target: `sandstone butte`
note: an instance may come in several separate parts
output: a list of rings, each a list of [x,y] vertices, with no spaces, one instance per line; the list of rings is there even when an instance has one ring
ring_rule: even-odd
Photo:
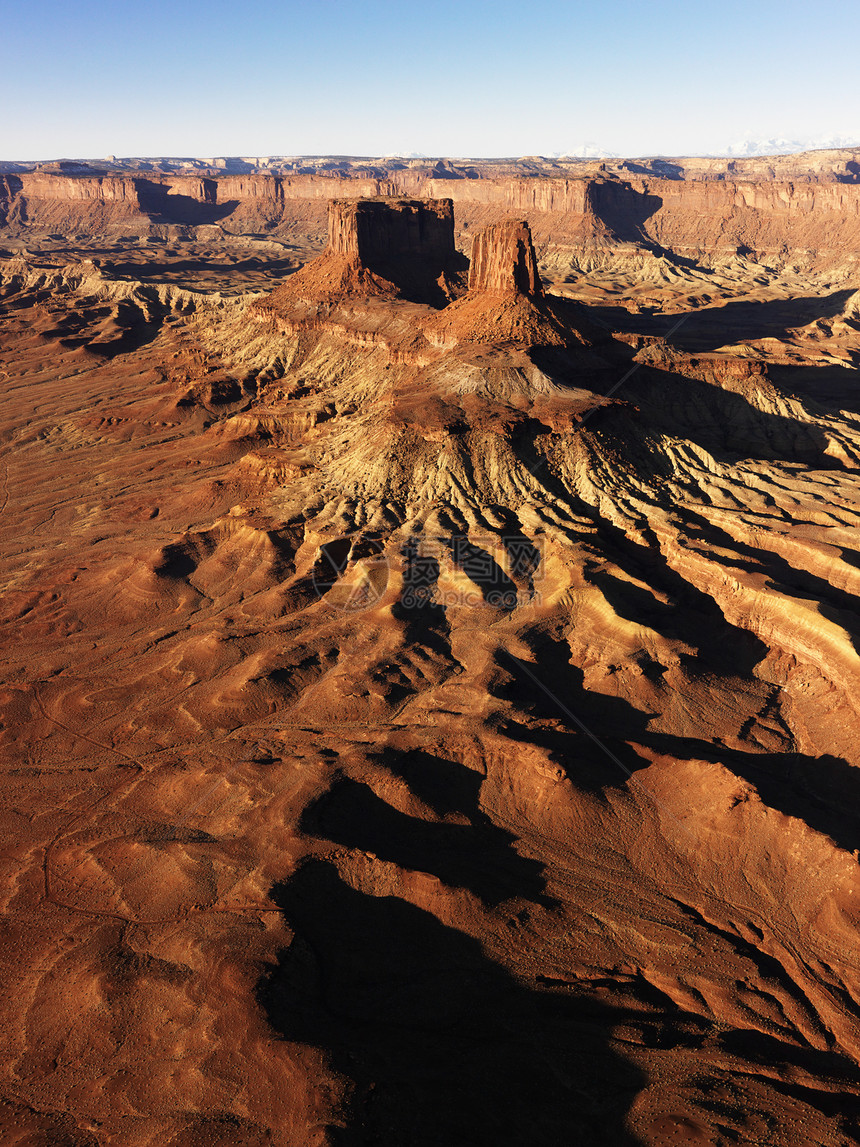
[[[838,1147],[860,1142],[858,703],[860,552],[860,153],[830,152],[767,161],[647,160],[609,162],[300,160],[4,165],[0,198],[0,443],[2,692],[2,1094],[0,1142],[15,1147],[346,1145],[753,1144]]]

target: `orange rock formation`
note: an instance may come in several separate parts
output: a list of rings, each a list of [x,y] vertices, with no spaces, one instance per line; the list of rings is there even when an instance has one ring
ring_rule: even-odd
[[[530,230],[527,221],[505,221],[486,227],[476,236],[471,249],[469,276],[469,289],[502,293],[519,293],[532,297],[540,297],[543,292]]]
[[[349,295],[409,298],[415,301],[443,302],[459,289],[466,261],[455,249],[452,205],[450,200],[371,199],[332,200],[328,213],[328,241],[322,256],[293,277],[272,298],[271,305],[300,298],[305,301],[338,300]]]

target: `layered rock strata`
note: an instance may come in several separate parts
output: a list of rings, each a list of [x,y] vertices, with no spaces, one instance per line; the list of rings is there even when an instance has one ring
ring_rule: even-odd
[[[334,253],[357,258],[370,267],[379,262],[413,258],[438,261],[441,269],[455,255],[453,204],[451,199],[400,199],[380,198],[335,200],[329,204],[328,225],[328,248]]]
[[[526,221],[509,219],[483,227],[473,238],[467,294],[449,305],[425,327],[425,335],[438,344],[450,346],[465,342],[514,344],[522,347],[561,346],[570,341],[574,330],[580,331],[580,315],[560,315],[559,310],[565,306],[559,298],[551,299],[544,293],[529,225]]]
[[[455,249],[453,207],[451,200],[422,200],[376,197],[371,199],[334,200],[330,202],[328,216],[328,244],[322,255],[290,280],[270,301],[276,306],[300,300],[309,301],[340,298],[349,295],[399,297],[412,301],[441,305],[463,291],[467,260]]]
[[[460,343],[515,342],[523,346],[562,345],[569,337],[569,322],[563,331],[554,312],[562,302],[544,296],[529,225],[523,220],[508,220],[485,227],[473,236],[471,263],[453,248],[454,222],[451,200],[427,201],[375,198],[371,200],[332,201],[329,206],[329,242],[322,255],[286,281],[283,286],[251,309],[258,317],[274,318],[284,333],[300,329],[327,330],[364,345],[397,344],[398,361],[426,362],[430,347],[452,347]],[[353,305],[345,311],[344,300],[375,298],[422,304],[424,309],[404,315],[394,324],[389,313],[381,323],[374,309],[359,314]],[[398,329],[405,322],[410,333],[404,341]]]
[[[316,245],[324,240],[326,203],[333,198],[411,197],[428,203],[447,198],[457,205],[461,245],[467,248],[473,229],[513,214],[528,220],[544,246],[551,235],[550,260],[558,268],[585,270],[632,257],[692,260],[707,269],[739,254],[777,268],[796,265],[814,269],[850,268],[860,253],[860,165],[852,153],[825,153],[782,161],[656,160],[554,164],[547,161],[408,167],[394,162],[363,168],[306,164],[297,172],[225,174],[181,174],[170,170],[91,172],[8,170],[0,179],[0,236],[17,242],[64,232],[91,239],[144,234],[167,238],[188,237],[188,229],[217,226],[218,240],[269,233],[281,239],[308,238]]]
[[[476,235],[472,247],[468,289],[501,293],[513,292],[539,298],[543,293],[535,252],[528,223],[524,221],[509,220],[488,226]]]

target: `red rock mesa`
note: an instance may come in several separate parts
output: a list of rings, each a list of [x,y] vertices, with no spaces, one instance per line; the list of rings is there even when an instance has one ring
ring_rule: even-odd
[[[455,256],[453,204],[450,199],[396,199],[379,197],[372,199],[350,199],[334,200],[329,204],[328,227],[328,247],[331,252],[357,258],[367,266],[406,259],[435,260],[441,268]]]
[[[413,301],[442,305],[463,291],[467,261],[455,248],[452,200],[423,200],[376,197],[371,199],[332,200],[328,206],[328,242],[323,254],[286,283],[272,298],[275,303],[301,298],[307,301],[334,301],[351,296],[397,297]]]

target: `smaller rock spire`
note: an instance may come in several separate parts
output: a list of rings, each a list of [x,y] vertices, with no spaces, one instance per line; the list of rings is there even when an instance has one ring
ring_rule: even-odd
[[[542,297],[543,291],[529,225],[526,221],[507,220],[487,226],[475,235],[472,246],[469,279],[469,291],[527,295],[533,298]]]

